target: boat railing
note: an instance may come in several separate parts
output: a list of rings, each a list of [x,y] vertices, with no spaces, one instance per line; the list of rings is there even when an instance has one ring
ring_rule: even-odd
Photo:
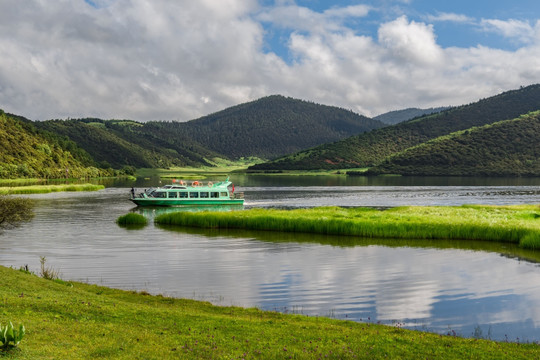
[[[236,192],[232,194],[231,193],[231,198],[234,199],[244,199],[244,192]]]

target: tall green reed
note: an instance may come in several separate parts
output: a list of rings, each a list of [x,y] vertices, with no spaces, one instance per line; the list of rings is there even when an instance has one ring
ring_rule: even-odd
[[[227,212],[170,213],[161,215],[155,219],[156,223],[163,224],[208,228],[239,228],[255,230],[295,232],[356,236],[371,238],[420,239],[446,239],[485,240],[517,243],[526,248],[540,248],[540,225],[539,206],[500,206],[422,207],[403,207],[386,210],[359,208],[348,209],[336,207],[328,207],[308,209],[283,210],[271,209],[253,209],[241,211]]]

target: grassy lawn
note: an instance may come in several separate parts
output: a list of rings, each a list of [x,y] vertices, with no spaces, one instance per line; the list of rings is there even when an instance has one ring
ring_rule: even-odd
[[[539,345],[495,342],[486,340],[466,339],[408,330],[399,327],[284,314],[234,307],[218,307],[205,302],[177,299],[119,290],[81,283],[47,280],[23,271],[0,267],[2,282],[0,289],[0,323],[13,322],[16,327],[21,323],[26,327],[26,335],[18,347],[0,353],[1,359],[199,359],[355,359],[359,358],[372,359],[390,358],[395,359],[531,359],[540,357]]]
[[[324,207],[318,208],[288,210],[268,209],[253,209],[229,212],[215,212],[169,213],[158,216],[155,220],[156,224],[188,226],[207,228],[228,228],[326,234],[356,236],[369,238],[422,239],[447,239],[480,240],[511,242],[528,249],[540,249],[540,205],[500,206],[477,206],[465,205],[456,207],[440,206],[427,207],[411,206],[388,209]]]

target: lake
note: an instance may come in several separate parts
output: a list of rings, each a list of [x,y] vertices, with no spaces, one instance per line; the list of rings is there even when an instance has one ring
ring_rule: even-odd
[[[40,256],[46,256],[48,265],[60,271],[62,278],[133,290],[143,290],[156,294],[210,301],[218,305],[233,305],[285,312],[402,326],[413,329],[520,342],[540,340],[540,254],[520,249],[513,245],[484,242],[378,240],[290,233],[186,229],[154,226],[152,222],[142,230],[129,230],[116,226],[117,217],[131,211],[140,212],[150,219],[159,213],[170,209],[137,208],[127,200],[132,183],[116,181],[103,191],[84,193],[60,193],[31,195],[36,201],[35,217],[31,222],[0,234],[0,265],[17,267],[27,264],[33,272],[38,272]],[[230,177],[238,191],[245,191],[246,207],[372,206],[382,208],[406,205],[508,204],[540,203],[540,179],[427,178],[318,176],[247,175]],[[160,185],[158,179],[138,179],[134,186],[141,188]]]

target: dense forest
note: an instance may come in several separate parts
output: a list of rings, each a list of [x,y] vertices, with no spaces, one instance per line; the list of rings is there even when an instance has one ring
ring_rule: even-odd
[[[210,165],[203,156],[218,156],[207,150],[199,147],[191,152],[184,141],[180,145],[164,140],[162,135],[158,131],[151,133],[140,131],[145,125],[132,121],[126,121],[91,119],[78,119],[76,120],[52,120],[34,123],[40,129],[64,136],[76,143],[93,157],[96,162],[104,167],[110,166],[117,169],[127,166],[153,168],[164,168],[172,166],[193,166]]]
[[[369,169],[368,174],[376,175],[382,174],[423,175],[496,176],[540,176],[540,147],[538,143],[540,139],[540,110],[521,116],[516,119],[503,121],[450,134],[411,148],[390,157],[379,165]]]
[[[235,106],[213,114],[185,123],[167,123],[162,126],[168,126],[171,136],[175,136],[180,133],[196,141],[205,147],[231,158],[236,158],[253,156],[266,159],[270,159],[295,152],[325,143],[332,142],[385,126],[381,122],[356,114],[351,111],[280,96],[274,95],[251,102]],[[152,131],[157,124],[151,123]]]
[[[127,120],[104,120],[92,118],[63,120],[52,120],[34,123],[40,130],[59,135],[68,139],[83,149],[99,166],[119,169],[125,166],[157,168],[165,168],[173,166],[211,166],[213,162],[219,159],[235,160],[242,157],[270,158],[304,149],[330,141],[333,141],[384,126],[381,122],[375,121],[336,107],[324,106],[280,96],[271,96],[256,101],[232,107],[216,113],[186,123],[161,121],[152,121],[143,123]]]
[[[440,113],[426,116],[391,126],[386,127],[330,144],[326,144],[269,162],[252,166],[250,170],[321,169],[335,169],[369,167],[379,164],[388,157],[401,152],[408,148],[451,133],[504,120],[512,119],[526,113],[540,109],[540,85],[534,85],[511,91],[467,105],[447,110]]]
[[[392,111],[373,117],[373,119],[377,120],[389,125],[393,125],[409,120],[444,111],[450,109],[450,107],[440,107],[436,108],[430,108],[426,109],[414,108],[409,108],[401,110]]]
[[[0,168],[0,178],[41,178],[90,177],[109,176],[118,174],[111,169],[98,168],[90,155],[69,139],[63,138],[52,133],[40,131],[27,119],[0,111]]]

